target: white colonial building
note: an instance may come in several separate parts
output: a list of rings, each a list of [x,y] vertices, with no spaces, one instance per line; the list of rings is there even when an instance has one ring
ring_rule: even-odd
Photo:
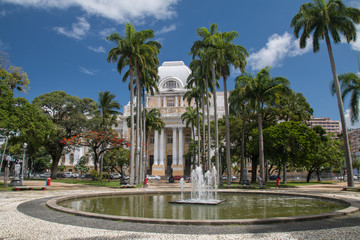
[[[183,61],[171,61],[162,63],[157,72],[160,78],[158,84],[159,92],[154,95],[146,95],[146,107],[149,111],[154,108],[160,109],[161,117],[165,123],[165,128],[160,131],[149,133],[147,157],[148,162],[147,166],[149,174],[155,174],[161,176],[167,176],[166,172],[172,169],[174,175],[189,175],[191,164],[190,159],[185,159],[183,154],[187,153],[189,145],[188,143],[192,136],[191,129],[186,127],[184,122],[182,124],[181,116],[189,105],[183,98],[187,90],[185,87],[187,82],[187,78],[192,73],[189,67],[185,65]],[[124,108],[124,114],[120,116],[118,125],[115,129],[118,133],[120,137],[130,139],[130,130],[127,126],[126,118],[130,115],[130,102]],[[63,161],[69,171],[73,164],[83,155],[88,154],[86,150],[80,150],[82,153],[71,153],[64,157]],[[224,96],[223,92],[217,92],[217,111],[220,119],[224,113]],[[210,112],[210,119],[213,120],[213,108],[211,107]],[[190,103],[190,106],[194,107],[194,103]],[[89,163],[91,166],[92,162],[90,159]],[[210,106],[213,106],[212,99]]]

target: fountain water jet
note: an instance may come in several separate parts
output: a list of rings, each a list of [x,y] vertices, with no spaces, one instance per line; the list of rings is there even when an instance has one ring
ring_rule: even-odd
[[[179,200],[170,202],[170,203],[187,204],[197,204],[216,205],[226,200],[217,200],[217,172],[215,167],[213,167],[212,172],[207,171],[204,175],[201,167],[198,166],[192,171],[191,176],[191,199],[184,199],[185,186],[185,182],[183,178],[180,179],[181,193],[181,199]]]

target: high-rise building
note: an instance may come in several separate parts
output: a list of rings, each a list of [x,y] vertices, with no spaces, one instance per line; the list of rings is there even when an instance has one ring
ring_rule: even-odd
[[[328,133],[332,133],[339,134],[341,133],[340,122],[341,121],[335,120],[331,120],[330,118],[326,117],[311,117],[310,121],[308,123],[311,128],[315,126],[320,126]]]

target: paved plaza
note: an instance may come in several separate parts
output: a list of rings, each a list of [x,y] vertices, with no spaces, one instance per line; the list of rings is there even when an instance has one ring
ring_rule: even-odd
[[[256,225],[204,226],[148,224],[113,221],[103,219],[89,218],[58,212],[50,209],[45,206],[46,201],[55,197],[78,194],[123,191],[131,192],[140,191],[144,189],[118,189],[58,183],[52,183],[48,190],[0,192],[0,239],[34,239],[38,240],[45,239],[168,239],[290,239],[360,239],[360,213],[352,214],[342,217],[299,222]],[[360,204],[360,192],[350,191],[341,191],[345,183],[305,186],[292,189],[273,189],[269,191],[281,192],[309,193],[320,196],[336,197],[341,199],[355,201]],[[179,188],[178,183],[173,184],[163,183],[150,183],[148,190],[171,190]],[[29,185],[44,184],[45,180],[37,182],[24,182]],[[253,191],[251,190],[237,190],[241,191]]]

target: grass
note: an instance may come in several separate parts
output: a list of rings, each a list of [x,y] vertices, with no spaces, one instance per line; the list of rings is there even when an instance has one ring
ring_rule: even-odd
[[[5,188],[4,185],[4,183],[0,183],[0,191],[11,191],[12,189],[13,188],[9,186]]]
[[[122,186],[121,184],[120,186],[120,181],[111,181],[109,182],[108,180],[98,181],[93,180],[75,179],[53,179],[50,181],[55,182],[73,184],[78,184],[95,186],[104,187],[108,187],[121,188]]]

